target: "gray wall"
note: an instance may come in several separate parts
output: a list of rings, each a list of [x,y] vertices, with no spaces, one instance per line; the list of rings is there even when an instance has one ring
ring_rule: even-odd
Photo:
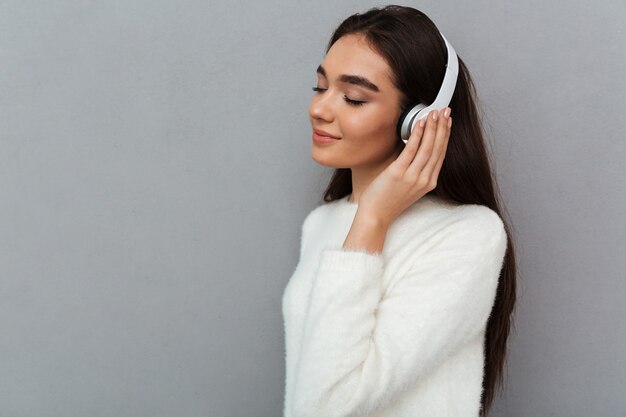
[[[357,1],[291,2],[114,0],[108,1],[0,1],[0,416],[279,416],[282,410],[284,374],[281,293],[297,262],[301,221],[317,203],[331,171],[312,162],[307,107],[325,44],[333,28],[347,15],[381,3]],[[520,268],[520,296],[511,346],[506,390],[497,403],[493,416],[521,417],[626,416],[626,342],[625,183],[626,3],[620,2],[405,2],[426,12],[451,41],[474,75],[492,142],[498,181],[515,230]]]

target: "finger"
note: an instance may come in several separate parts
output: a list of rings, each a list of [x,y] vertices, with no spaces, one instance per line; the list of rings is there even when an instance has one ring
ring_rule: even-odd
[[[445,143],[443,147],[443,150],[440,155],[435,166],[434,170],[432,174],[433,175],[437,178],[437,182],[439,177],[440,171],[444,161],[448,146],[451,129],[452,118],[450,117],[448,120],[450,124],[447,128],[448,130],[448,134],[445,139]]]
[[[420,176],[422,171],[432,152],[438,123],[438,111],[435,110],[428,114],[428,120],[424,129],[420,146],[415,157],[407,169],[407,174],[416,179]]]
[[[396,160],[396,163],[400,165],[404,171],[407,169],[411,162],[413,160],[420,145],[425,127],[426,120],[422,119],[415,123],[414,127],[408,140],[404,148]]]
[[[432,152],[422,171],[422,175],[427,176],[432,181],[434,172],[436,164],[440,158],[449,135],[448,120],[449,122],[449,108],[447,108],[441,110],[438,120],[436,134]]]

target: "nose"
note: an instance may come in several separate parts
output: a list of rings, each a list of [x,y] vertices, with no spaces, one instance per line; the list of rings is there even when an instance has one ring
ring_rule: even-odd
[[[313,119],[323,120],[327,122],[332,122],[334,115],[332,104],[332,98],[328,90],[323,93],[314,93],[314,94],[309,105],[309,114],[312,120]]]

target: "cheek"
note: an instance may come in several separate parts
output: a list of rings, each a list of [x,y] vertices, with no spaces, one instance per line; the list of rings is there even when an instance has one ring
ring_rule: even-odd
[[[388,114],[378,111],[347,118],[344,122],[345,125],[342,130],[347,137],[353,141],[363,144],[374,145],[375,148],[384,148],[395,142],[395,132],[396,122]]]
[[[379,113],[371,111],[367,112],[363,111],[358,114],[354,114],[343,118],[342,129],[348,137],[354,140],[366,140],[371,137],[380,133],[384,124]]]

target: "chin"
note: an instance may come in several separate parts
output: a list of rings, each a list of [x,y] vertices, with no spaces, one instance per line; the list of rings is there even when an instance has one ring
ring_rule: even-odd
[[[317,164],[331,168],[338,168],[338,166],[336,164],[329,160],[325,159],[321,159],[314,157],[311,158],[317,163]]]
[[[325,152],[320,152],[316,149],[314,144],[311,152],[311,156],[314,161],[320,165],[332,168],[340,168],[345,166],[345,163],[342,164],[340,160],[339,160],[329,151],[327,155]]]

